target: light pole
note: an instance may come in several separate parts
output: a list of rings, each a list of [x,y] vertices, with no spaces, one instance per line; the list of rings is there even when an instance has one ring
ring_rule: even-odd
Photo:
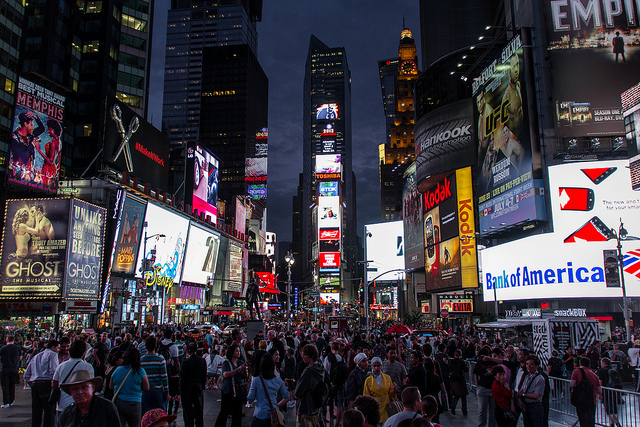
[[[631,330],[627,297],[624,274],[624,266],[621,241],[626,240],[628,233],[624,227],[621,218],[618,232],[612,228],[611,231],[617,242],[617,250],[618,254],[617,257],[619,265],[619,273],[623,296],[623,315],[625,323],[626,337],[627,342],[631,341]]]
[[[143,247],[144,258],[142,262],[143,279],[146,272],[151,270],[150,265],[150,261],[147,257],[146,245],[148,240],[157,237],[163,238],[167,236],[164,234],[158,233],[151,236],[147,236],[147,229],[148,223],[145,221],[143,225],[145,232]],[[142,315],[143,311],[141,306],[140,313],[139,326],[140,334],[142,334],[143,322]],[[162,323],[164,308],[160,306],[160,323]],[[162,305],[164,305],[165,289],[162,285]],[[155,255],[155,249],[153,249],[152,255]],[[154,288],[156,287],[154,283]]]
[[[291,329],[291,267],[294,263],[294,259],[293,255],[289,249],[285,255],[285,261],[287,264],[287,273],[288,277],[287,282],[287,329],[290,333]]]

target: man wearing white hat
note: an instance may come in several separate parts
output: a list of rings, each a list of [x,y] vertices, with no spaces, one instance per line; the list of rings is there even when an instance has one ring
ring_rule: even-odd
[[[79,427],[83,426],[100,427],[121,427],[120,420],[117,409],[111,401],[95,395],[93,391],[101,389],[103,381],[102,377],[94,377],[89,371],[83,370],[73,371],[67,382],[60,386],[62,390],[73,398],[74,402],[63,411],[60,417],[58,427]]]
[[[363,393],[365,381],[368,375],[368,357],[363,353],[357,353],[354,358],[354,362],[356,366],[349,375],[347,382],[345,397],[349,405],[349,408],[353,408],[353,404],[356,398]]]

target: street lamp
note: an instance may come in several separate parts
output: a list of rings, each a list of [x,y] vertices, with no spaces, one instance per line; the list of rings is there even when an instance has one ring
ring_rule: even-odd
[[[147,229],[148,223],[145,221],[143,224],[145,231],[143,246],[144,260],[143,258],[142,265],[143,276],[144,278],[144,273],[150,270],[150,259],[147,259],[147,255],[146,246],[148,240],[156,237],[165,238],[167,235],[159,233],[149,236],[147,236]],[[142,333],[142,327],[143,323],[142,314],[143,312],[141,307],[140,314],[140,323],[139,325],[140,333]],[[161,307],[160,312],[160,322],[161,324],[164,316],[164,307]],[[162,305],[164,305],[165,292],[165,288],[166,287],[162,286]],[[155,255],[155,249],[153,249],[153,255]],[[154,283],[154,288],[156,287]]]
[[[287,272],[288,276],[287,285],[287,328],[290,333],[291,327],[291,267],[294,263],[294,259],[293,255],[289,249],[285,255],[285,261],[287,265]]]
[[[621,241],[627,239],[628,233],[624,226],[620,217],[620,223],[618,231],[617,233],[615,229],[611,228],[611,232],[617,243],[617,250],[618,254],[617,257],[619,265],[619,273],[623,296],[623,315],[625,323],[626,335],[626,340],[627,342],[631,341],[631,330],[627,297],[624,275],[624,266]]]

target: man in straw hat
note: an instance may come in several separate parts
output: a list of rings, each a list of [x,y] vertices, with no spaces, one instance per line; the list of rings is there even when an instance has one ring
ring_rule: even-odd
[[[72,373],[67,382],[61,385],[61,389],[73,398],[74,403],[66,408],[62,413],[59,420],[58,427],[76,427],[80,426],[103,427],[121,427],[120,420],[116,407],[111,401],[95,395],[93,391],[98,390],[102,387],[103,379],[100,377],[94,377],[89,371],[83,370],[79,370]]]

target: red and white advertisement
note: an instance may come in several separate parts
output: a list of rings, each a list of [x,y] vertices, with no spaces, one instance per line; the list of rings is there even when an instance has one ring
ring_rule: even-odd
[[[336,240],[340,238],[340,229],[338,228],[325,228],[319,230],[319,240]]]
[[[320,265],[321,268],[336,268],[340,267],[340,253],[319,253]]]

